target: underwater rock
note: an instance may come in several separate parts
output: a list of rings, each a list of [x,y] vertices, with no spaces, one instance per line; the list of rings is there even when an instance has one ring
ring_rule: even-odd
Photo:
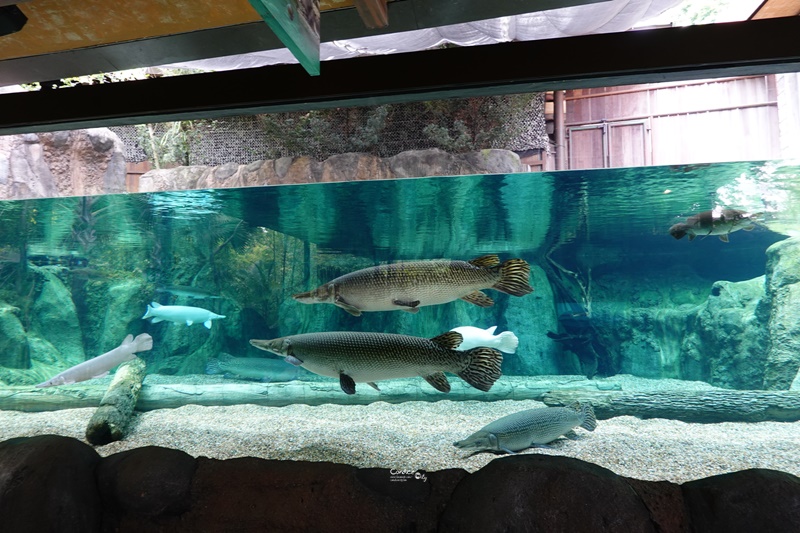
[[[126,175],[123,144],[116,134],[105,128],[90,129],[9,136],[0,139],[0,171],[0,198],[7,199],[34,198],[112,193],[124,192]]]
[[[223,188],[285,184],[352,181],[414,177],[523,172],[523,167],[516,152],[502,150],[491,150],[462,154],[452,154],[436,149],[403,152],[392,157],[383,159],[364,153],[349,153],[333,155],[321,163],[306,156],[257,161],[246,165],[225,164],[218,167],[206,166],[190,166],[152,170],[139,177],[139,192],[210,188]]]
[[[24,532],[49,531],[88,533],[101,530],[103,508],[93,472],[101,458],[93,448],[75,439],[53,435],[42,436],[13,438],[0,444],[0,522],[4,531]]]
[[[150,300],[151,295],[147,293],[145,280],[140,276],[121,280],[111,280],[107,282],[94,282],[87,290],[87,316],[82,320],[87,339],[86,352],[94,354],[101,354],[116,347],[128,333],[136,334],[144,329],[145,325],[141,320],[142,311]]]
[[[32,317],[30,331],[47,340],[57,349],[65,369],[85,361],[82,335],[76,308],[70,291],[56,274],[48,267],[39,267],[29,266],[30,270],[38,275],[42,288],[31,309]]]
[[[768,308],[764,299],[764,276],[740,282],[717,281],[713,284],[707,300],[699,309],[694,320],[687,325],[689,332],[682,343],[681,374],[683,379],[702,380],[717,386],[736,389],[762,389],[769,340],[767,328]]]
[[[613,365],[616,372],[654,378],[701,379],[697,377],[687,377],[682,374],[682,344],[689,328],[708,293],[708,282],[689,269],[671,266],[668,271],[655,271],[646,276],[620,276],[613,272],[595,277],[592,287],[592,324],[598,334],[600,342],[612,352]],[[713,356],[704,352],[704,357]]]
[[[763,388],[775,390],[789,389],[800,367],[800,238],[790,238],[770,246],[766,251],[767,259],[765,287],[770,308],[768,329],[770,344],[766,359]]]
[[[551,286],[542,268],[535,264],[531,264],[530,277],[530,285],[534,288],[534,292],[521,298],[506,298],[506,307],[503,317],[506,329],[515,332],[519,340],[518,349],[514,355],[505,355],[504,360],[504,371],[511,374],[528,375],[555,375],[563,373],[565,366],[561,360],[561,351],[559,346],[547,337],[547,331],[555,331],[558,327],[555,310],[552,303],[554,298]]]
[[[18,317],[19,309],[4,303],[0,301],[0,366],[8,368],[28,368],[30,364],[28,342],[24,328]]]

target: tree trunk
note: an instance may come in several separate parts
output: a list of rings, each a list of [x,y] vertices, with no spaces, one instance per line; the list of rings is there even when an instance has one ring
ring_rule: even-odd
[[[713,390],[701,391],[616,392],[551,391],[543,396],[544,403],[550,406],[561,406],[570,404],[576,401],[592,403],[597,419],[605,419],[620,416],[634,416],[645,419],[650,418],[658,418],[705,423],[728,422],[795,421],[800,420],[800,391]]]
[[[396,403],[409,401],[470,400],[474,401],[517,400],[541,400],[546,393],[559,388],[584,391],[589,394],[600,389],[619,390],[620,384],[568,377],[540,379],[518,376],[504,376],[488,393],[475,389],[457,378],[450,378],[452,390],[447,394],[438,392],[420,378],[390,380],[378,383],[381,391],[376,391],[364,383],[358,383],[356,395],[346,395],[335,380],[277,382],[268,384],[235,382],[207,384],[159,383],[143,385],[136,406],[138,411],[145,411],[191,405],[219,406],[245,404],[272,406],[283,406],[295,404],[319,405],[324,404],[367,404],[377,401]],[[17,386],[0,389],[0,410],[35,412],[99,406],[105,390],[105,386],[87,383],[39,389]]]
[[[136,358],[119,366],[107,391],[103,397],[97,410],[90,420],[86,430],[86,440],[94,445],[103,445],[123,438],[129,422],[137,403],[145,373],[145,362],[140,357]]]

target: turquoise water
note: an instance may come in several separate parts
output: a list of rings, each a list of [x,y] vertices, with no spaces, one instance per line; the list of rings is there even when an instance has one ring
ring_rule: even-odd
[[[225,379],[230,383],[292,379],[337,384],[336,379],[289,371],[290,378],[231,371],[208,375],[209,364],[229,355],[246,367],[248,358],[284,363],[278,356],[251,347],[249,340],[325,331],[362,331],[432,337],[462,325],[513,331],[520,341],[516,353],[503,355],[503,376],[569,375],[604,376],[626,373],[647,377],[698,380],[736,389],[788,388],[800,363],[792,360],[776,372],[774,361],[781,356],[769,335],[782,309],[764,293],[763,277],[768,267],[767,248],[800,232],[797,186],[800,166],[779,162],[739,163],[501,175],[464,176],[0,202],[0,386],[31,386],[118,346],[127,335],[151,334],[154,349],[140,353],[150,374]],[[331,304],[303,305],[290,297],[350,272],[387,262],[443,259],[469,260],[487,254],[528,261],[533,292],[519,298],[488,289],[496,305],[484,309],[461,300],[422,308],[418,313],[368,312],[358,318]],[[673,239],[669,227],[696,213],[716,208],[732,208],[760,215],[753,231],[733,231],[725,243],[715,235]],[[209,326],[142,319],[150,303],[198,307],[218,315]]]

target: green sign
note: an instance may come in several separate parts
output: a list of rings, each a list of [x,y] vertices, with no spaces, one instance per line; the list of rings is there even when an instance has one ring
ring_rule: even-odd
[[[320,56],[319,52],[320,36],[320,21],[319,0],[249,0],[250,3],[272,30],[294,55],[310,75],[320,75]]]

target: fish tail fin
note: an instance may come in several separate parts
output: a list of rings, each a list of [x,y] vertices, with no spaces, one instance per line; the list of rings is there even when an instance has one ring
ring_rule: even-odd
[[[590,403],[586,403],[581,406],[581,413],[584,417],[584,421],[579,426],[589,431],[594,431],[597,425],[597,423],[593,407]]]
[[[468,361],[466,368],[459,372],[458,376],[472,386],[485,392],[489,390],[497,379],[502,375],[501,366],[503,357],[501,352],[495,349],[486,347],[478,347],[465,351],[464,353]]]
[[[161,305],[154,301],[147,305],[146,314],[141,318],[144,319],[153,316],[153,312],[155,308],[161,307]]]
[[[134,345],[134,353],[138,352],[151,350],[153,346],[153,340],[151,336],[146,333],[141,333],[136,338],[131,341]]]
[[[492,288],[515,296],[522,296],[532,292],[533,288],[528,283],[530,271],[530,265],[525,261],[521,259],[509,259],[499,266],[501,278]]]
[[[497,347],[500,351],[513,354],[515,353],[519,343],[518,337],[514,333],[510,331],[501,332],[497,337],[498,342]]]

